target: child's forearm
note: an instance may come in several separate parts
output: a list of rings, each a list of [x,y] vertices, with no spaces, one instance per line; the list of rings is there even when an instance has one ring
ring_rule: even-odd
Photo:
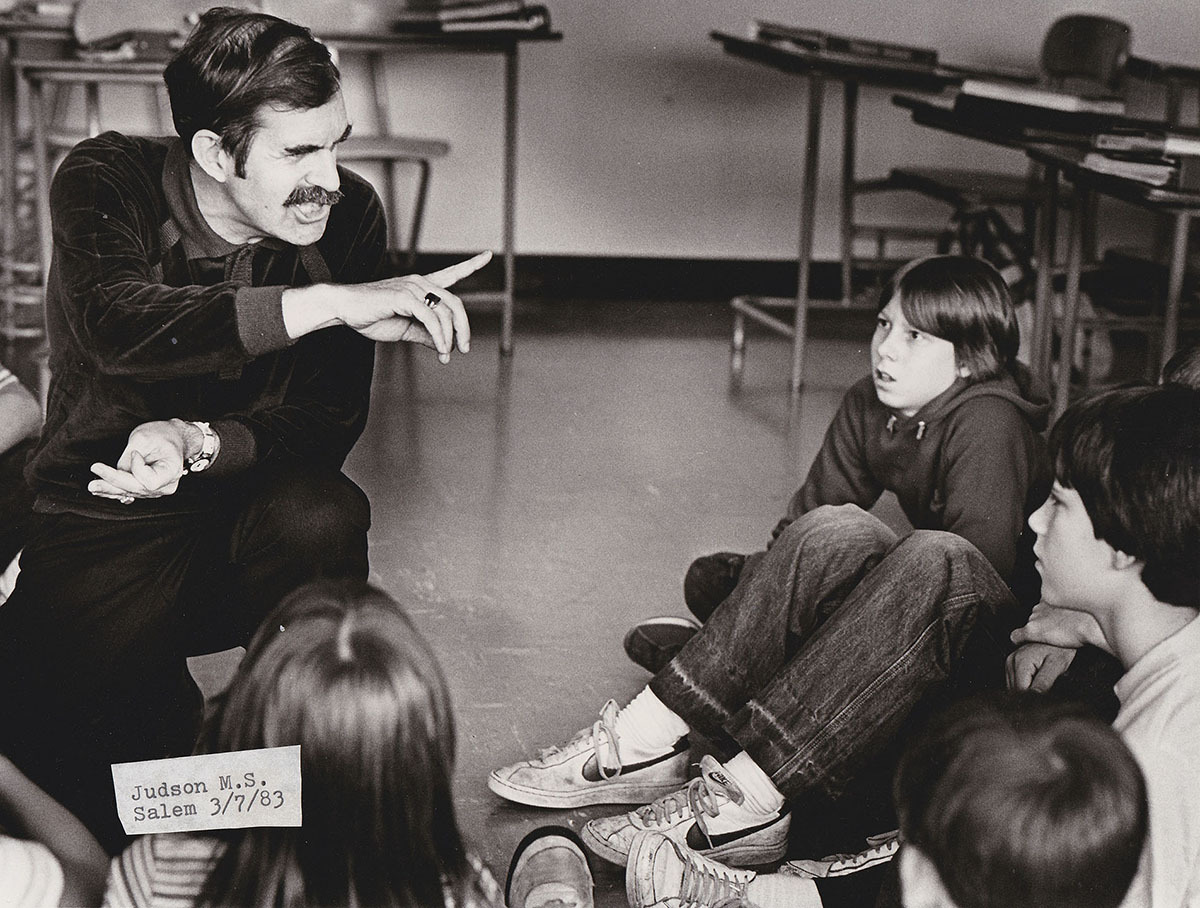
[[[94,893],[97,902],[102,894],[109,866],[109,857],[88,829],[69,811],[25,776],[10,760],[0,754],[0,811],[16,825],[16,829],[26,837],[44,844],[59,861],[69,884],[72,880],[78,893]]]

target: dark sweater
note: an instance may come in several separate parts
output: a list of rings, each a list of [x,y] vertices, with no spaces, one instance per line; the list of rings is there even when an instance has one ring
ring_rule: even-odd
[[[865,509],[871,507],[885,490],[893,491],[913,528],[943,530],[958,534],[976,546],[1006,580],[1012,581],[1026,518],[1045,499],[1050,483],[1049,463],[1043,437],[1049,408],[1045,397],[1033,390],[1027,371],[1022,367],[1000,378],[974,383],[957,382],[910,418],[880,404],[869,375],[847,391],[802,487],[793,496],[786,516],[776,528],[773,537],[800,515],[823,504],[857,504]]]
[[[69,511],[107,519],[203,507],[222,480],[275,458],[296,458],[338,469],[366,423],[375,344],[345,326],[326,328],[292,342],[284,329],[281,300],[284,289],[321,282],[358,283],[380,278],[386,250],[386,229],[382,205],[370,185],[347,170],[340,173],[345,199],[333,208],[323,237],[304,249],[273,239],[237,246],[214,234],[198,209],[189,173],[189,158],[180,139],[131,138],[110,132],[76,146],[59,168],[50,192],[55,244],[46,294],[52,377],[45,430],[27,473],[42,512]],[[210,421],[221,439],[221,450],[210,471],[183,480],[175,494],[127,507],[87,493],[91,462],[116,463],[133,428],[147,421],[174,418]]]

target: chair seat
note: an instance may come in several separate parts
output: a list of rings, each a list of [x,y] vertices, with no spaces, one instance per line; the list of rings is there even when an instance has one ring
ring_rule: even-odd
[[[339,159],[346,161],[417,160],[429,160],[446,156],[450,150],[450,143],[440,140],[401,136],[373,136],[352,136],[338,147]]]
[[[949,168],[906,168],[894,168],[887,179],[890,188],[915,191],[943,201],[955,207],[969,208],[991,205],[1013,205],[1022,206],[1039,203],[1045,198],[1046,189],[1037,179],[1025,174],[1000,174],[992,172]]]

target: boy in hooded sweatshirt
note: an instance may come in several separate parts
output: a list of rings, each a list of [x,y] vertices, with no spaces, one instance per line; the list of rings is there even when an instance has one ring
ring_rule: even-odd
[[[936,256],[911,262],[896,273],[880,295],[878,323],[872,343],[871,372],[847,391],[805,480],[772,533],[768,549],[792,521],[822,505],[854,504],[869,510],[886,490],[894,493],[913,528],[952,531],[973,544],[1010,585],[1018,599],[1031,605],[1037,601],[1037,578],[1032,566],[1032,538],[1024,520],[1045,496],[1050,479],[1041,436],[1047,426],[1048,400],[1016,358],[1020,335],[1008,292],[1001,276],[985,261],[959,256]],[[684,577],[685,602],[702,622],[732,593],[744,572],[753,571],[763,555],[723,552],[697,558]],[[656,673],[676,654],[698,626],[689,619],[666,615],[642,622],[626,635],[625,650],[633,661]]]
[[[827,821],[847,818],[846,834],[875,819],[873,806],[887,803],[891,773],[914,712],[966,692],[1003,685],[1009,633],[1029,615],[1010,590],[1024,517],[1045,497],[1050,471],[1040,431],[1046,408],[1033,400],[1014,362],[1019,339],[1008,293],[995,269],[978,260],[947,256],[921,260],[902,270],[884,299],[871,347],[872,375],[848,391],[809,476],[767,551],[750,556],[733,590],[681,650],[624,709],[609,700],[596,723],[565,744],[491,773],[488,787],[511,801],[549,807],[656,801],[629,813],[593,820],[583,830],[583,840],[598,855],[624,866],[635,834],[650,828],[709,858],[737,866],[777,861],[787,849],[792,811],[829,843]],[[894,490],[917,530],[902,539],[864,510],[886,489]],[[686,785],[690,731],[735,753],[726,763],[704,756],[699,777]]]

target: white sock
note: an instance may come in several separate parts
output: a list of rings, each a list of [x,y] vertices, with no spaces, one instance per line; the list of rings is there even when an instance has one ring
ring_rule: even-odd
[[[623,764],[634,763],[660,756],[670,751],[679,740],[689,732],[687,723],[664,704],[647,686],[625,707],[618,713],[616,724],[619,756]]]
[[[746,901],[758,908],[819,908],[822,904],[816,885],[812,880],[788,874],[773,873],[771,874],[760,874],[750,881],[746,890]]]
[[[726,771],[745,796],[744,806],[747,810],[767,816],[777,815],[783,808],[785,800],[771,779],[746,752],[742,751],[723,764]]]

